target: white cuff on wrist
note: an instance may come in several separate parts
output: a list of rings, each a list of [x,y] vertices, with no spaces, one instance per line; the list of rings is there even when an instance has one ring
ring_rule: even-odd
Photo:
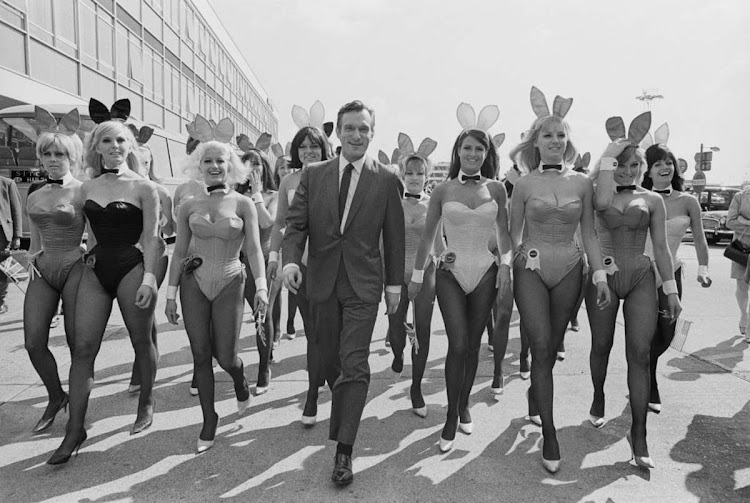
[[[605,270],[601,269],[594,271],[594,272],[592,276],[592,283],[596,285],[598,283],[603,282],[607,283],[607,274]]]
[[[424,274],[424,270],[420,270],[414,269],[413,270],[411,281],[415,283],[421,283],[423,282]]]
[[[178,286],[168,286],[167,289],[166,299],[169,300],[176,300],[178,290]]]
[[[268,291],[267,282],[265,277],[262,277],[255,279],[255,283],[256,291],[264,290]]]
[[[156,278],[154,274],[152,273],[144,273],[142,284],[148,286],[152,288],[154,292],[158,292],[158,288]]]
[[[263,197],[260,193],[256,193],[252,195],[250,199],[251,199],[253,203],[264,203],[264,201]]]
[[[268,262],[278,262],[278,257],[279,253],[275,251],[270,251],[269,256]]]
[[[710,277],[708,266],[706,265],[699,265],[698,268],[698,276],[706,277]]]
[[[663,282],[662,286],[663,292],[667,295],[674,294],[678,294],[678,290],[676,280],[669,280],[664,282]]]

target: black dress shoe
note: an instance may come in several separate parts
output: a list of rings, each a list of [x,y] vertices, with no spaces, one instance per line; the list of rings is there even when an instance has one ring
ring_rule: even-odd
[[[352,462],[351,455],[341,453],[337,453],[335,457],[335,463],[332,475],[332,480],[338,487],[344,487],[348,485],[353,481]]]

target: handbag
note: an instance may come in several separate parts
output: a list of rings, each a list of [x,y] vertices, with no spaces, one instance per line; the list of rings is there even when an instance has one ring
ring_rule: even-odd
[[[733,261],[743,266],[743,267],[747,267],[748,260],[748,256],[750,253],[750,247],[747,247],[738,240],[733,240],[725,249],[723,255]]]

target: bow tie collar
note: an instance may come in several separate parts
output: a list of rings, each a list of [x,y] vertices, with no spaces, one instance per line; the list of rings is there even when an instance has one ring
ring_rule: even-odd
[[[615,189],[617,193],[623,192],[626,191],[633,191],[637,188],[636,187],[635,185],[620,185],[615,187]]]
[[[672,187],[669,187],[665,189],[654,189],[653,192],[660,194],[669,196],[672,192]]]
[[[468,181],[473,180],[471,181],[479,182],[481,178],[481,174],[477,173],[473,175],[469,175],[464,172],[461,170],[458,177],[460,184],[464,184]]]
[[[107,168],[106,166],[102,165],[101,170],[100,170],[102,175],[107,174],[113,174],[118,176],[125,172],[128,168],[126,167],[122,168],[122,166],[121,166],[117,168]]]
[[[417,194],[407,192],[404,194],[404,198],[406,199],[413,198],[417,200],[421,200],[422,196],[423,198],[423,193]]]
[[[206,193],[210,195],[212,193],[218,192],[222,192],[227,195],[228,191],[227,185],[222,183],[223,184],[219,184],[208,186],[206,188]]]
[[[540,162],[538,169],[539,173],[551,172],[562,173],[567,167],[563,164],[545,164]]]

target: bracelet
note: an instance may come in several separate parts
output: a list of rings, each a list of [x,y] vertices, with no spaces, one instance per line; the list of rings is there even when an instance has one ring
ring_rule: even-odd
[[[597,284],[603,282],[607,283],[607,274],[605,270],[601,269],[594,271],[594,272],[592,276],[592,283],[596,285]]]
[[[178,286],[168,286],[167,289],[166,300],[176,300],[176,298],[178,290]]]
[[[158,292],[158,288],[156,278],[154,274],[152,273],[144,273],[143,277],[142,284],[148,286],[152,288],[154,292]]]
[[[250,198],[253,203],[264,203],[264,201],[263,196],[259,193],[254,193]]]
[[[663,292],[667,295],[676,294],[678,294],[678,290],[676,280],[672,279],[673,280],[664,281],[662,285]]]
[[[270,251],[268,260],[269,264],[271,262],[278,262],[278,257],[279,253],[275,251]]]
[[[616,159],[611,157],[603,157],[600,162],[600,172],[613,171],[618,167],[618,163]]]
[[[698,267],[698,271],[697,275],[699,276],[708,277],[710,276],[708,266],[706,265],[699,265]]]
[[[266,278],[264,277],[260,277],[256,279],[255,278],[255,283],[256,291],[263,290],[268,290]]]
[[[413,269],[413,271],[411,281],[415,283],[422,283],[424,278],[424,270]]]

